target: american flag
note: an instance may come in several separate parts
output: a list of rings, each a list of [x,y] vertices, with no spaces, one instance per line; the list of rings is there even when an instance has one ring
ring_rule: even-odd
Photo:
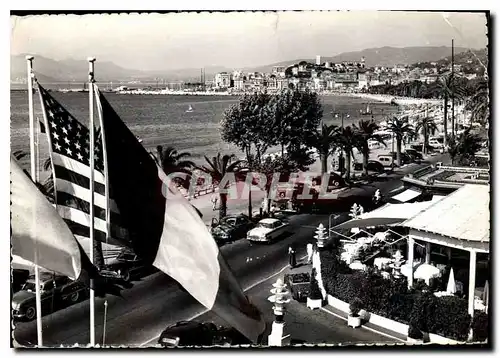
[[[56,206],[59,214],[67,224],[75,236],[80,239],[88,239],[90,235],[90,168],[89,159],[90,146],[89,129],[83,125],[75,118],[41,86],[38,84],[42,107],[44,112],[45,126],[49,142],[50,154],[53,166]],[[128,233],[121,223],[120,215],[112,196],[112,190],[110,186],[110,231],[109,236],[106,221],[106,212],[107,202],[105,194],[106,179],[105,181],[103,158],[103,145],[100,130],[95,129],[94,162],[95,167],[94,176],[94,238],[102,242],[106,242],[113,245],[128,246]]]

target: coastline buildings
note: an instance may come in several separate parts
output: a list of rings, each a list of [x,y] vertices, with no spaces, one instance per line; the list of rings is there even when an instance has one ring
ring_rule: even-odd
[[[269,72],[246,72],[238,70],[231,72],[222,72],[215,75],[212,88],[215,91],[227,91],[233,93],[242,93],[250,91],[266,91],[273,92],[288,88],[295,88],[299,90],[309,90],[321,92],[347,92],[366,91],[371,87],[383,85],[397,85],[401,83],[417,81],[428,84],[438,81],[439,75],[451,69],[451,64],[442,59],[440,62],[418,63],[410,66],[401,64],[390,67],[380,66],[366,67],[365,58],[361,58],[360,61],[348,61],[335,63],[329,62],[322,62],[321,56],[317,55],[314,63],[304,61],[288,66],[281,65],[273,66]],[[461,73],[463,66],[455,65],[455,72],[474,79],[476,74]]]

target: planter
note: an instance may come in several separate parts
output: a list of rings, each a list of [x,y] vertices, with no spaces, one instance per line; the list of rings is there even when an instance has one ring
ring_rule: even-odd
[[[321,308],[322,306],[323,301],[320,297],[320,299],[312,299],[308,297],[307,299],[307,303],[306,304],[308,308],[312,309]]]
[[[358,316],[354,316],[348,315],[348,326],[355,328],[362,326],[361,325],[361,318],[358,314]]]
[[[424,342],[423,338],[421,339],[417,339],[409,337],[407,337],[407,343],[414,344],[423,344]]]

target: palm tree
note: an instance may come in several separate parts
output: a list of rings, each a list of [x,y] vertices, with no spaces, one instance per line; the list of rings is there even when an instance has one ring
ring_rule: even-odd
[[[432,118],[423,116],[425,117],[419,118],[418,117],[415,127],[415,132],[419,132],[421,131],[424,137],[423,150],[425,155],[426,153],[427,155],[428,147],[429,134],[434,133],[437,129],[437,128],[436,124]]]
[[[354,129],[357,133],[358,137],[357,145],[354,146],[362,153],[363,157],[363,165],[364,175],[368,177],[368,162],[370,151],[368,142],[373,140],[387,146],[383,139],[380,135],[375,133],[379,129],[379,125],[372,119],[369,120],[363,120],[359,121],[357,125],[354,125]]]
[[[414,130],[409,121],[408,116],[400,117],[395,116],[388,120],[388,130],[392,132],[396,139],[397,166],[401,166],[401,159],[402,141],[404,136],[407,135],[411,136],[414,134]]]
[[[163,148],[160,144],[156,148],[156,160],[166,174],[178,171],[190,172],[191,168],[195,167],[194,162],[184,159],[191,156],[191,154],[187,152],[183,152],[179,153],[176,149],[170,146]]]
[[[179,172],[191,175],[191,169],[195,167],[195,163],[191,161],[185,159],[191,156],[191,154],[187,152],[183,152],[179,153],[176,149],[170,146],[164,148],[160,144],[156,148],[156,155],[150,152],[150,155],[154,158],[156,162],[162,169],[164,173],[168,175],[174,173]],[[174,178],[175,182],[184,186],[185,188],[189,186],[189,179],[179,178]]]
[[[462,165],[467,165],[474,161],[475,154],[480,150],[481,146],[482,139],[478,135],[471,133],[471,129],[467,128],[459,137],[457,141],[457,152],[459,160]]]
[[[437,83],[440,93],[444,99],[444,109],[443,126],[445,136],[444,139],[444,146],[446,149],[447,143],[447,139],[448,117],[448,101],[451,96],[452,92],[451,75],[448,73],[440,77]]]
[[[359,133],[350,126],[348,126],[341,129],[339,133],[338,140],[339,148],[340,146],[345,153],[346,162],[345,163],[346,172],[345,174],[345,178],[348,179],[350,178],[351,163],[351,159],[354,155],[353,154],[353,149],[358,146],[359,140],[360,140]]]
[[[336,148],[338,140],[338,131],[339,127],[335,125],[327,125],[323,124],[320,131],[316,132],[315,136],[314,147],[318,152],[320,156],[321,160],[321,173],[323,174],[328,171],[328,159],[330,155],[332,155]]]
[[[481,79],[476,85],[475,89],[474,94],[470,99],[467,108],[471,110],[472,118],[473,119],[484,125],[489,121],[489,117],[490,113],[489,108],[489,90],[487,80]]]
[[[458,140],[457,142],[456,138],[450,137],[448,141],[448,154],[450,155],[451,163],[453,166],[455,164],[455,160],[458,155],[460,150],[460,146]]]
[[[230,173],[238,174],[243,168],[241,167],[242,161],[237,159],[237,158],[234,154],[221,156],[220,152],[210,160],[208,157],[204,157],[208,165],[200,166],[195,166],[195,168],[211,176],[213,183],[220,184],[227,174]],[[222,192],[221,189],[226,189],[232,184],[226,181],[223,188],[219,188],[220,203],[219,210],[219,220],[225,217],[227,213],[227,194]]]

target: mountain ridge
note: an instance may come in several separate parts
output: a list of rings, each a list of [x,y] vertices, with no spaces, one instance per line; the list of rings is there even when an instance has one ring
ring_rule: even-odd
[[[383,66],[391,67],[397,64],[407,65],[416,63],[437,61],[451,55],[451,47],[444,46],[434,47],[427,46],[407,47],[400,48],[396,47],[385,46],[376,48],[370,48],[359,51],[344,52],[333,56],[321,56],[321,62],[359,61],[363,56],[367,67]],[[182,80],[196,82],[200,81],[200,68],[184,68],[172,70],[148,70],[128,69],[115,64],[109,61],[96,62],[96,79],[105,82],[114,81],[119,82],[136,81],[153,82],[162,79],[173,82]],[[43,56],[35,56],[34,63],[34,69],[39,79],[50,80],[54,82],[86,82],[88,75],[88,61],[69,58],[57,61]],[[11,79],[26,78],[26,65],[25,54],[11,55]],[[315,62],[315,59],[298,59],[278,62],[266,65],[240,68],[246,72],[270,72],[274,66],[289,66],[302,61]],[[206,66],[205,71],[205,79],[211,79],[219,72],[233,70],[223,66]],[[455,55],[470,50],[467,48],[455,47]]]

